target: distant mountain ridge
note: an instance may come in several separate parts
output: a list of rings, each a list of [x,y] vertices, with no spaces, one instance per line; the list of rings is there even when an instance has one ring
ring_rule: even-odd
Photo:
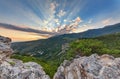
[[[78,33],[66,34],[52,37],[47,39],[43,39],[34,41],[24,42],[13,43],[12,46],[13,49],[15,49],[15,51],[20,53],[21,54],[26,55],[30,55],[39,57],[47,59],[55,56],[61,51],[62,47],[62,45],[66,45],[65,44],[70,42],[76,39],[83,38],[90,38],[99,36],[103,35],[116,33],[120,32],[120,23],[118,23],[118,24],[106,26],[107,27],[96,29],[92,29],[84,32]]]
[[[90,38],[88,37],[92,38],[91,37],[101,36],[102,35],[115,33],[120,32],[120,23],[117,23],[117,24],[105,26],[106,27],[95,29],[90,29],[86,31],[78,33],[74,33],[70,34],[59,35],[58,38],[60,36],[64,36],[72,38]]]

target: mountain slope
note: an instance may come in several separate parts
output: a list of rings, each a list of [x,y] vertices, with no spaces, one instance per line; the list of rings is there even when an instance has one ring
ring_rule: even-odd
[[[96,53],[100,55],[104,54],[108,54],[112,55],[116,57],[120,57],[120,46],[119,48],[120,44],[120,33],[115,33],[117,34],[113,34],[101,36],[93,38],[81,39],[76,40],[72,42],[69,44],[69,48],[67,52],[68,53],[66,53],[61,57],[64,57],[60,59],[64,59],[63,58],[71,59],[71,57],[75,57],[77,55],[84,56],[88,56],[92,54]]]
[[[115,33],[120,32],[120,23],[117,24],[108,26],[107,26],[103,28],[89,30],[84,32],[80,33],[67,34],[56,36],[46,39],[39,40],[26,42],[22,42],[14,43],[12,44],[12,48],[16,50],[14,51],[21,53],[19,54],[27,55],[31,55],[37,57],[39,57],[43,59],[49,59],[47,58],[51,59],[57,56],[62,49],[62,44],[63,46],[72,41],[79,38],[88,38],[95,37],[103,35]]]

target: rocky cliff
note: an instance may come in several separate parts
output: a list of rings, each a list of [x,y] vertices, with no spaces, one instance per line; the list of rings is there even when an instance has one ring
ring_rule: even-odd
[[[80,57],[76,58],[71,61],[69,61],[65,60],[58,69],[58,70],[55,75],[54,78],[55,79],[120,79],[120,58],[115,58],[111,56],[107,55],[98,56],[97,54],[94,54],[88,57]]]
[[[34,62],[23,63],[22,61],[14,59],[10,59],[10,57],[13,52],[13,51],[10,47],[11,39],[9,38],[0,36],[0,79],[50,79],[48,75],[47,76],[45,72],[44,72],[42,67],[36,63]]]

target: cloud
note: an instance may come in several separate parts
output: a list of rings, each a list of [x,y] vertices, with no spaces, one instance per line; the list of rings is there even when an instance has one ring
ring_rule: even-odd
[[[55,1],[50,1],[48,5],[48,8],[46,9],[48,13],[46,16],[49,15],[46,19],[44,19],[43,27],[46,27],[48,29],[46,30],[52,31],[53,30],[55,26],[60,25],[60,21],[57,17],[56,19],[56,8],[58,7],[58,3]]]
[[[31,28],[25,27],[27,28],[25,28],[18,26],[9,24],[1,23],[0,24],[0,28],[2,28],[6,29],[19,31],[24,32],[33,33],[38,35],[41,36],[46,37],[44,36],[48,37],[57,35],[66,34],[71,32],[78,27],[79,23],[78,22],[80,21],[75,20],[74,22],[67,25],[63,25],[55,29],[49,29],[51,28],[47,29],[49,28],[44,28],[43,30],[39,30]]]
[[[104,20],[101,22],[105,25],[111,24],[110,23],[112,19],[113,18],[109,18]]]
[[[76,28],[74,32],[78,33],[79,32],[83,32],[89,29],[93,29],[97,26],[91,25],[83,24],[85,25],[81,25],[81,27],[77,29]]]
[[[90,23],[88,24],[92,23],[93,19],[89,19],[88,23]]]
[[[78,27],[75,25],[69,24],[71,25],[66,25],[62,28],[57,31],[57,35],[70,33],[71,32]]]
[[[14,31],[9,29],[1,28],[0,29],[0,35],[4,36],[9,37],[11,38],[13,42],[22,41],[28,41],[41,39],[45,39],[51,36],[42,36],[34,33],[26,32],[19,31],[15,30]]]
[[[80,17],[78,17],[74,20],[77,22],[82,22],[82,21]]]
[[[58,14],[56,15],[60,18],[66,14],[66,12],[62,10],[60,10]]]
[[[80,22],[81,24],[82,20],[79,18],[81,17],[77,17],[76,19],[70,22],[70,24],[66,25],[65,24],[57,28],[57,35],[64,34],[71,33],[76,29],[78,28]]]
[[[18,26],[9,24],[1,23],[0,24],[0,28],[2,28],[10,30],[14,30],[18,31],[31,33],[35,34],[39,36],[48,37],[57,35],[66,34],[71,32],[75,29],[77,28],[78,24],[76,24],[76,21],[67,25],[63,25],[55,29],[51,29],[45,28],[43,30],[39,30],[31,28],[25,27],[27,28],[25,28]],[[77,22],[78,22],[78,21],[77,20]]]
[[[59,19],[54,19],[55,22],[59,22]]]
[[[66,18],[65,20],[64,18],[64,22],[67,22]]]
[[[56,13],[56,10],[55,10],[58,5],[56,2],[51,2],[50,5],[50,9],[53,14]]]
[[[35,33],[41,35],[45,35],[43,36],[48,35],[54,35],[54,33],[46,31],[38,30],[30,28],[22,28],[18,26],[12,25],[10,24],[0,23],[0,28],[4,28],[7,29],[20,31],[24,32],[28,32]]]

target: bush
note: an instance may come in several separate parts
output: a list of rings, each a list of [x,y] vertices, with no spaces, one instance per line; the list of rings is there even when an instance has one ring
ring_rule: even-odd
[[[101,53],[102,49],[102,48],[106,47],[105,46],[102,41],[91,39],[83,39],[81,40],[77,40],[71,43],[70,42],[70,47],[68,51],[67,50],[66,58],[69,59],[77,54],[83,56],[85,55],[88,56],[94,53],[103,54]]]
[[[116,57],[120,56],[120,51],[118,43],[115,43],[119,41],[119,40],[114,41],[114,40],[110,42],[110,39],[109,42],[107,40],[103,39],[103,41],[98,39],[80,39],[82,40],[77,40],[71,43],[70,42],[70,46],[66,54],[66,58],[69,59],[71,59],[71,57],[75,57],[77,55],[84,56],[88,56],[92,54],[96,53],[100,55],[104,54],[108,54],[112,55]],[[112,43],[113,46],[111,46]]]

